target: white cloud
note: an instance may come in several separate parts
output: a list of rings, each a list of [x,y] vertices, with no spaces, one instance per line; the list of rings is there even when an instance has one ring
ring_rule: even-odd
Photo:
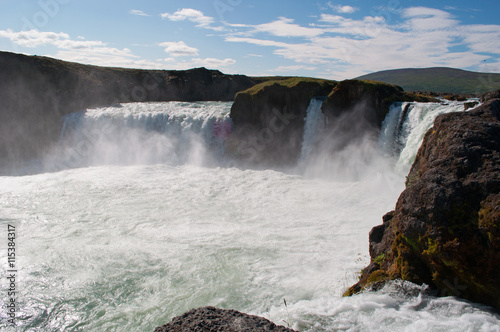
[[[257,45],[260,46],[268,46],[283,47],[287,47],[289,44],[283,42],[279,42],[270,40],[265,40],[253,38],[241,37],[233,37],[229,36],[231,37],[226,37],[225,40],[229,42],[244,42]]]
[[[14,43],[21,46],[32,48],[37,47],[43,45],[47,45],[56,43],[61,40],[68,39],[70,36],[64,33],[44,32],[40,32],[35,30],[16,32],[10,29],[5,30],[0,30],[0,37],[10,39]]]
[[[191,47],[187,45],[182,41],[178,41],[180,42],[164,42],[159,44],[160,46],[165,47],[165,52],[169,53],[170,55],[174,57],[183,56],[193,56],[198,55],[198,49]]]
[[[102,47],[107,45],[101,41],[93,41],[71,40],[69,35],[65,33],[45,32],[34,30],[16,32],[10,29],[6,30],[0,30],[0,37],[10,39],[15,44],[25,47],[32,48],[50,45],[65,49],[88,49],[94,47]]]
[[[227,26],[237,28],[248,28],[253,26],[246,24],[233,24],[225,22],[222,22]]]
[[[351,14],[357,11],[358,9],[358,8],[347,5],[334,5],[330,2],[328,2],[328,6],[336,12],[339,13],[347,14]]]
[[[472,26],[465,26],[457,28],[457,32],[460,34],[463,39],[463,43],[464,43],[470,46],[468,47],[476,52],[500,54],[500,25],[474,25]]]
[[[106,46],[108,45],[101,41],[72,40],[68,34],[64,33],[46,32],[42,32],[34,30],[28,31],[15,32],[11,30],[0,30],[0,38],[7,38],[17,45],[31,48],[41,46],[55,46],[58,50],[52,55],[48,55],[59,59],[93,65],[131,68],[154,69],[187,69],[195,67],[204,67],[223,70],[235,64],[236,60],[229,58],[222,59],[212,58],[192,58],[189,60],[179,61],[174,57],[198,56],[198,49],[186,45],[183,41],[175,42],[165,42],[160,44],[171,57],[154,61],[141,58],[133,54],[131,50],[127,48],[120,49]]]
[[[349,12],[357,8],[328,3],[333,7],[338,6],[337,12],[323,13],[313,18],[311,24],[298,24],[293,19],[282,17],[256,25],[221,22],[222,27],[216,27],[214,18],[205,15],[199,10],[184,8],[172,13],[161,14],[162,18],[175,22],[188,21],[204,29],[210,29],[214,38],[223,38],[225,42],[250,44],[247,56],[255,58],[257,65],[253,69],[268,73],[260,54],[262,49],[256,50],[256,46],[267,47],[273,55],[292,62],[274,69],[281,72],[307,70],[311,71],[311,75],[338,79],[358,76],[368,72],[393,68],[445,66],[469,69],[473,66],[478,69],[492,68],[496,71],[500,70],[500,25],[465,24],[446,10],[423,7],[413,7],[390,11],[390,19],[381,14],[359,18],[348,17]],[[135,56],[131,50],[110,47],[107,43],[97,40],[86,40],[80,36],[74,39],[62,32],[20,31],[0,30],[0,38],[7,38],[15,45],[32,48],[49,45],[57,48],[57,57],[67,60],[95,64],[142,68],[175,69],[186,69],[200,66],[227,71],[236,70],[236,60],[231,58],[220,59],[199,57],[203,52],[181,41],[155,44],[165,49],[167,58],[149,61]],[[269,59],[268,53],[261,53]],[[384,9],[385,14],[390,9]]]
[[[316,28],[303,27],[297,24],[293,24],[294,20],[283,17],[280,17],[279,20],[268,23],[258,25],[254,26],[256,32],[266,32],[276,36],[285,37],[311,37],[319,35],[325,32],[322,29]]]
[[[440,17],[445,18],[452,17],[450,16],[452,15],[445,11],[439,9],[424,7],[411,7],[403,10],[403,14],[402,16],[407,18],[420,17]]]
[[[193,58],[191,62],[197,64],[200,66],[211,68],[221,68],[226,67],[232,65],[236,63],[236,60],[229,58],[222,59],[210,58],[203,58],[205,59],[199,58]]]
[[[63,60],[87,64],[101,66],[149,69],[161,69],[165,68],[165,65],[157,62],[141,59],[129,53],[122,54],[114,52],[108,52],[105,48],[91,52],[84,52],[69,50],[58,51],[56,54],[49,56]]]
[[[322,28],[324,28],[326,32],[349,35],[364,37],[372,37],[380,33],[380,29],[385,26],[385,19],[382,17],[373,17],[369,16],[365,17],[361,20],[355,20],[342,17],[342,16],[326,14],[321,14],[319,21],[328,24]]]
[[[418,31],[433,31],[439,29],[452,29],[460,23],[458,21],[454,20],[452,15],[445,11],[437,9],[422,7],[413,7],[404,10],[402,16],[404,18],[409,19],[406,23],[407,27],[411,30]]]
[[[140,10],[137,10],[133,9],[129,11],[129,14],[140,16],[151,16],[147,14]]]
[[[311,33],[311,27],[298,26],[287,19],[259,25],[267,28],[250,32],[254,34],[261,32],[274,32],[270,35],[281,36],[287,35],[286,28],[292,25],[296,32],[290,28],[289,36],[304,37],[306,41],[293,39],[288,42],[277,41],[270,38],[244,37],[233,35],[224,39],[229,42],[242,42],[260,46],[275,47],[274,54],[297,63],[297,66],[316,67],[323,73],[332,73],[332,78],[340,79],[358,76],[368,72],[387,69],[413,67],[446,66],[460,68],[468,68],[475,65],[479,67],[487,57],[491,64],[500,57],[500,25],[463,25],[448,12],[437,9],[422,7],[413,7],[399,11],[402,22],[391,25],[382,17],[367,16],[361,19],[351,19],[340,15],[322,14]],[[293,66],[283,66],[279,68],[294,70]],[[484,56],[485,53],[493,56]]]
[[[215,21],[213,17],[205,16],[201,11],[190,8],[184,8],[177,11],[172,14],[168,13],[164,13],[160,14],[163,19],[168,19],[171,21],[181,21],[188,20],[198,24],[195,26],[199,27],[219,31],[225,30],[223,27],[213,27],[212,25]]]
[[[201,24],[210,24],[214,21],[213,18],[205,16],[202,12],[194,9],[188,8],[184,8],[179,10],[172,14],[167,13],[161,14],[161,18],[167,18],[172,21],[182,21],[187,19],[194,22]]]
[[[131,50],[127,48],[120,49],[106,46],[108,45],[101,41],[86,41],[81,39],[84,38],[80,36],[75,40],[71,39],[69,35],[65,33],[46,32],[34,30],[16,32],[9,29],[7,30],[0,30],[0,38],[8,38],[15,44],[22,47],[33,48],[41,46],[52,46],[57,48],[57,52],[53,57],[64,60],[96,65],[107,66],[120,66],[140,68],[144,68],[153,63],[146,60],[142,60],[132,54]]]

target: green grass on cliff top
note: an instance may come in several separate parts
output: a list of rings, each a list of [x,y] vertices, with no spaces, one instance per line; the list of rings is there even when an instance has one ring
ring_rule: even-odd
[[[251,95],[255,94],[265,87],[270,86],[277,84],[285,87],[290,88],[294,87],[301,83],[316,83],[322,85],[332,85],[332,87],[338,83],[337,81],[322,79],[306,77],[252,77],[253,80],[259,83],[252,87],[248,89],[241,92]]]

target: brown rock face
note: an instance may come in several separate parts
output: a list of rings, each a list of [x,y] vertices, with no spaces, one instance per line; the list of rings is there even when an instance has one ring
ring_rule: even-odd
[[[417,283],[426,283],[438,290],[440,295],[455,295],[477,302],[488,304],[500,311],[500,270],[497,265],[500,260],[500,99],[493,99],[471,112],[444,114],[437,118],[433,127],[428,131],[407,179],[406,188],[398,199],[396,210],[385,216],[383,225],[373,228],[370,234],[370,254],[372,261],[369,267],[365,269],[359,283],[351,287],[347,294],[352,294],[371,284],[375,285],[390,279],[400,278]]]
[[[277,332],[294,332],[294,330],[281,326],[277,325],[266,319],[261,317],[246,314],[233,310],[228,310],[211,307],[203,307],[201,308],[193,309],[180,316],[173,318],[171,322],[155,329],[154,332],[196,332],[200,331],[209,332],[247,332],[259,331],[266,332],[270,331]]]

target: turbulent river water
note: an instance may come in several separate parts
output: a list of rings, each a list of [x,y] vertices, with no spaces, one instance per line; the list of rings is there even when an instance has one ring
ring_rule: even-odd
[[[404,188],[404,180],[425,132],[438,114],[463,110],[463,104],[394,104],[378,137],[359,139],[318,168],[308,154],[318,142],[322,128],[320,102],[316,101],[309,106],[301,160],[297,168],[282,170],[254,170],[226,159],[223,142],[231,134],[230,103],[142,103],[118,105],[69,115],[64,118],[60,146],[44,159],[19,170],[19,174],[0,177],[0,263],[2,274],[0,286],[0,329],[8,331],[150,331],[191,308],[210,305],[261,315],[277,323],[304,331],[500,331],[500,317],[485,307],[452,297],[434,297],[425,293],[425,287],[396,281],[381,290],[343,298],[342,293],[357,280],[360,271],[368,262],[368,231],[380,222],[382,215],[394,208],[398,196]],[[8,225],[15,227],[15,294],[9,295]],[[8,306],[12,297],[16,300],[15,327],[9,322]]]

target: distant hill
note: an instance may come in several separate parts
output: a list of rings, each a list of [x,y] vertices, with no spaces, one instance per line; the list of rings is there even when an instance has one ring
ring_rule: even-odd
[[[457,69],[436,67],[437,68],[409,69],[401,69],[381,71],[359,77],[356,79],[380,81],[401,86],[406,91],[428,91],[445,93],[482,94],[494,90],[500,89],[500,74],[474,72]]]

